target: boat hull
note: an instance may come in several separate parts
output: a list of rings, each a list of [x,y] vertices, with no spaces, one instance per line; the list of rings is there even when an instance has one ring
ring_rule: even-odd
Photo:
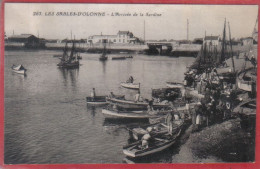
[[[112,57],[112,60],[125,60],[127,58],[125,57]]]
[[[79,62],[74,62],[76,63],[61,63],[57,64],[58,67],[63,68],[79,68]]]
[[[166,82],[166,86],[170,88],[183,88],[183,84],[179,83],[171,82]]]
[[[154,117],[146,113],[141,111],[139,112],[120,112],[111,110],[103,109],[102,110],[102,114],[103,114],[105,118],[112,119],[147,119],[151,117]]]
[[[26,72],[26,70],[11,70],[14,72],[18,74],[25,74]]]
[[[137,102],[125,100],[117,99],[114,98],[109,100],[110,103],[118,105],[117,106],[117,107],[125,109],[131,109],[146,110],[148,105],[148,103],[146,102]],[[153,108],[156,110],[157,109],[164,109],[169,108],[169,105],[167,104],[153,104]]]
[[[138,90],[140,87],[140,85],[139,84],[131,83],[126,83],[122,82],[120,85],[125,88]]]

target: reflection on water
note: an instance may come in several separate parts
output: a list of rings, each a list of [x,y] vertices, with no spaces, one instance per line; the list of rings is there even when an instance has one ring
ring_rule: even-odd
[[[125,157],[122,151],[122,146],[129,142],[129,128],[147,124],[147,121],[111,121],[104,119],[102,112],[102,107],[93,108],[86,105],[85,97],[90,95],[92,88],[95,87],[97,95],[107,95],[111,91],[116,94],[125,95],[127,99],[132,99],[136,92],[121,87],[120,83],[126,81],[130,75],[134,77],[136,82],[141,82],[141,95],[145,98],[151,98],[151,88],[161,88],[166,86],[165,81],[182,81],[184,72],[187,66],[193,62],[194,58],[174,58],[155,56],[135,55],[133,59],[128,59],[120,61],[107,60],[106,62],[99,62],[99,54],[88,54],[82,53],[81,66],[77,69],[59,69],[56,65],[60,61],[52,56],[56,54],[60,51],[9,51],[5,53],[5,163],[9,164],[26,163],[42,164],[51,163],[122,163],[122,159]],[[10,68],[13,64],[23,64],[27,69],[27,76],[21,76],[17,74],[13,74]],[[170,162],[171,154],[161,153],[153,162]]]
[[[71,87],[72,86],[74,89],[75,91],[77,88],[77,81],[79,74],[79,68],[71,69],[67,69],[59,68],[57,69],[61,72],[63,79],[64,77],[64,83],[63,83],[66,88],[69,82]]]

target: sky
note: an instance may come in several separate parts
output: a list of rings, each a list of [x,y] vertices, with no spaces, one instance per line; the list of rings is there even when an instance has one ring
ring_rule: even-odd
[[[175,39],[176,40],[187,39],[187,19],[189,23],[189,40],[196,38],[201,38],[207,35],[222,35],[225,17],[230,24],[231,34],[232,37],[238,38],[251,36],[253,30],[257,19],[258,9],[257,5],[173,5],[165,4],[164,5],[152,4],[91,4],[41,3],[5,3],[5,30],[7,37],[13,34],[31,34],[38,35],[42,38],[51,39],[63,39],[71,37],[71,32],[76,39],[86,39],[92,35],[115,35],[119,30],[132,32],[135,36],[143,39],[145,34],[145,40]],[[56,16],[61,12],[78,12],[91,14],[99,12],[106,16]],[[131,14],[131,16],[110,16],[116,13],[125,14]],[[146,13],[153,14],[157,16],[146,16]],[[34,15],[36,12],[41,12],[41,15]],[[54,16],[46,15],[49,11]],[[135,12],[139,16],[132,16]],[[140,16],[141,12],[144,16]]]

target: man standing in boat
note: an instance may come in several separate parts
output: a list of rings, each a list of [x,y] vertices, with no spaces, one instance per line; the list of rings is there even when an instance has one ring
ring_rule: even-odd
[[[168,132],[171,136],[172,135],[173,123],[173,115],[171,111],[169,114],[168,112],[166,119],[166,123],[168,128]]]
[[[131,75],[127,81],[127,83],[133,83],[134,81],[134,79]]]
[[[94,101],[96,96],[95,88],[94,87],[91,93],[92,101]]]

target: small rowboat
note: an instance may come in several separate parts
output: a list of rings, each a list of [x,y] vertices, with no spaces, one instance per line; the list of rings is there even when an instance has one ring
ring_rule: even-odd
[[[92,105],[105,105],[109,103],[106,101],[106,97],[108,96],[95,96],[97,97],[92,98],[94,97],[86,97],[86,100],[87,104]]]
[[[118,99],[114,98],[112,98],[108,101],[111,102],[109,103],[116,104],[118,108],[129,109],[148,110],[147,109],[148,103],[146,102],[138,102],[127,100]],[[155,103],[154,102],[153,107],[155,110],[160,109],[165,109],[169,108],[169,104],[161,103]]]
[[[94,98],[92,97],[86,97],[86,100],[87,104],[95,106],[96,104],[96,106],[100,106],[109,104],[110,103],[106,101],[110,99],[109,98],[108,96],[95,96]],[[119,98],[123,99],[124,97],[124,95],[116,95],[113,97],[117,98]]]
[[[155,115],[151,115],[145,112],[141,111],[117,111],[105,109],[102,109],[102,114],[103,114],[105,118],[112,119],[149,119],[147,118],[152,117]]]
[[[170,88],[183,88],[184,85],[182,83],[172,82],[166,82],[166,86]]]
[[[161,137],[154,137],[152,142],[151,143],[148,148],[143,148],[142,145],[141,141],[138,141],[131,144],[127,145],[123,147],[123,152],[125,155],[133,158],[142,157],[155,153],[162,151],[170,147],[175,143],[177,138],[180,134],[181,132],[181,128],[179,128],[179,131],[175,134],[173,136],[165,135]]]
[[[116,56],[111,58],[113,59],[111,60],[125,60],[127,58],[124,56]]]
[[[130,83],[122,82],[120,85],[125,88],[132,89],[136,89],[137,91],[140,87],[140,83]]]
[[[20,74],[25,74],[27,70],[28,69],[26,69],[21,65],[15,66],[17,65],[14,65],[10,68],[12,68],[13,72]]]

